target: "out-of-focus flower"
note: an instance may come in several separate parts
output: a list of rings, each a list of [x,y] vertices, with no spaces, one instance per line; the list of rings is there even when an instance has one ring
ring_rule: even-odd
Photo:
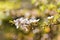
[[[30,19],[31,24],[33,22],[38,22],[40,20],[38,19],[39,20]]]
[[[54,8],[53,10],[51,10],[49,14],[52,16],[58,13],[56,11]]]
[[[22,9],[20,9],[16,11],[16,16],[19,17],[24,15],[24,10]]]
[[[46,14],[50,13],[50,10],[46,9],[44,13]]]
[[[35,17],[38,17],[40,15],[40,11],[36,9],[34,9],[31,11],[31,15]]]
[[[11,10],[10,13],[11,16],[14,17],[16,16],[16,11],[15,10]]]
[[[55,16],[49,16],[51,17],[47,17],[47,19],[51,19]]]
[[[17,20],[14,20],[17,30],[19,27],[18,22],[18,18]]]
[[[30,11],[29,11],[25,13],[24,17],[29,18],[31,16]]]
[[[39,20],[40,19],[31,18],[31,19],[20,17],[22,18],[19,18],[15,20],[14,21],[15,25],[18,30],[19,26],[21,29],[25,31],[29,31],[30,30],[26,27],[31,27],[29,25],[32,23],[38,22]]]
[[[57,0],[57,2],[60,2],[60,0]]]

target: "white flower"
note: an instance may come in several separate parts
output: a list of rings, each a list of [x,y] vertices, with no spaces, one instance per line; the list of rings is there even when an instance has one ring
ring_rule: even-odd
[[[22,17],[18,19],[20,20],[18,21],[21,21],[25,19]]]
[[[47,19],[51,19],[55,16],[49,16],[51,17],[47,17]]]
[[[16,28],[18,29],[19,27],[18,23],[19,22],[15,23]]]
[[[21,18],[14,20],[15,25],[18,30],[19,27],[26,31],[28,31],[28,28],[27,27],[33,22],[37,22],[41,19],[35,19],[37,18],[33,17],[30,19],[21,17]]]
[[[25,21],[26,24],[30,24],[29,20],[26,18]]]
[[[16,28],[18,29],[19,27],[17,24]]]
[[[19,19],[17,19],[13,21],[15,22],[15,23],[19,21]]]
[[[34,22],[38,22],[40,19],[35,20],[37,19],[30,19],[30,23]]]
[[[16,28],[18,29],[19,28],[18,21],[16,20],[14,20]]]
[[[21,20],[20,23],[25,23],[25,19],[23,20]]]
[[[38,22],[40,20],[34,20],[31,22]]]

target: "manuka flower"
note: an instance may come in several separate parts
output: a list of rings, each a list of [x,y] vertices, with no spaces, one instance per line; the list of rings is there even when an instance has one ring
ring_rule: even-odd
[[[20,28],[25,31],[29,31],[29,29],[27,29],[31,26],[28,26],[32,24],[30,23],[34,23],[39,21],[39,19],[33,18],[27,19],[29,18],[20,17],[22,18],[19,18],[15,20],[14,21],[15,25],[17,29]]]

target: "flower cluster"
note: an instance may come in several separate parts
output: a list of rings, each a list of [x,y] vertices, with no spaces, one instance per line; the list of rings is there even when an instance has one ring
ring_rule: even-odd
[[[37,19],[33,17],[29,19],[27,18],[22,17],[20,18],[19,18],[15,20],[14,21],[15,24],[17,29],[20,27],[22,29],[26,31],[29,31],[28,27],[30,27],[28,26],[32,24],[30,23],[35,23],[39,21],[41,19]]]

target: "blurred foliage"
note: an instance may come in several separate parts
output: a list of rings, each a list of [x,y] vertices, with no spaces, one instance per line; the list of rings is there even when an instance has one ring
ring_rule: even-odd
[[[0,10],[12,9],[17,8],[15,9],[20,8],[20,2],[17,3],[15,2],[3,1],[5,2],[1,1],[3,2],[0,1]]]

